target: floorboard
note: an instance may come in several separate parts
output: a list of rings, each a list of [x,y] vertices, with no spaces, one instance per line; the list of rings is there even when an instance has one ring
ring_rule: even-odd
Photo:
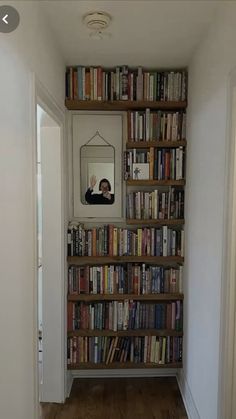
[[[42,419],[187,419],[187,415],[183,403],[176,379],[173,377],[163,377],[159,378],[116,378],[94,379],[75,379],[73,385],[70,397],[66,400],[65,404],[45,403],[41,403]]]

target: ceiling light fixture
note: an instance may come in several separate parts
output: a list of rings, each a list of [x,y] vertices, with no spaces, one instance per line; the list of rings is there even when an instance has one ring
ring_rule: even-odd
[[[102,40],[104,36],[106,36],[110,37],[112,33],[104,32],[109,26],[111,21],[111,17],[108,13],[100,11],[98,12],[90,12],[83,16],[83,22],[87,27],[91,31],[89,35],[92,39],[95,39]]]

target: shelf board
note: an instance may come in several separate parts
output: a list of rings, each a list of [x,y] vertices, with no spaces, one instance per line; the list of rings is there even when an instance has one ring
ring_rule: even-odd
[[[167,257],[159,256],[68,256],[67,260],[69,264],[77,265],[92,264],[102,264],[121,263],[125,263],[129,262],[136,263],[134,262],[145,263],[150,263],[160,265],[182,264],[184,261],[184,257],[178,256],[165,256]]]
[[[118,362],[114,363],[107,364],[103,363],[87,363],[71,364],[67,365],[67,369],[71,370],[82,369],[112,369],[131,368],[137,369],[142,368],[182,368],[182,362],[170,363],[166,364],[146,363],[139,363],[127,362],[123,363],[121,362]]]
[[[129,225],[154,225],[158,226],[169,225],[167,226],[174,225],[182,225],[186,222],[185,221],[184,219],[126,219],[126,224]]]
[[[185,179],[177,180],[166,179],[162,180],[154,180],[146,179],[140,180],[128,179],[125,183],[129,186],[184,186],[185,184]]]
[[[68,110],[118,110],[123,111],[148,108],[153,109],[158,109],[162,110],[166,109],[171,110],[180,109],[184,109],[188,106],[186,101],[177,102],[175,101],[132,101],[128,100],[124,101],[95,101],[87,100],[66,99],[65,101],[65,105]]]
[[[187,144],[186,140],[172,141],[162,140],[164,141],[134,141],[128,140],[128,141],[126,144],[126,148],[128,149],[141,148],[143,149],[152,147],[157,148],[173,148],[181,146],[186,146]]]
[[[112,336],[124,337],[127,336],[183,336],[183,332],[176,331],[172,330],[164,330],[148,329],[142,330],[136,330],[116,331],[116,332],[109,330],[82,330],[68,331],[67,336],[70,337],[76,336],[79,337],[84,337],[89,336],[87,337]]]
[[[67,300],[70,301],[81,301],[85,302],[94,301],[101,301],[106,300],[110,301],[117,300],[124,301],[122,300],[127,300],[150,301],[168,301],[181,300],[185,299],[183,293],[157,293],[155,294],[140,295],[134,294],[90,294],[68,295]]]

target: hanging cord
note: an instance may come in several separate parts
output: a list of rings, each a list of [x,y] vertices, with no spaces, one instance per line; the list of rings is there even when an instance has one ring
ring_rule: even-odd
[[[106,145],[113,147],[99,132],[98,129],[95,133],[83,146],[88,145],[95,137],[99,137],[100,139],[106,143]]]

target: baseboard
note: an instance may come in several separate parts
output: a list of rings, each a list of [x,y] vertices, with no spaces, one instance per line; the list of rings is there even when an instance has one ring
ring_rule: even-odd
[[[66,376],[67,380],[66,393],[66,397],[69,397],[70,395],[71,390],[74,378],[70,371],[67,371],[67,375]]]
[[[201,419],[195,404],[194,400],[187,382],[182,370],[177,375],[177,380],[182,397],[187,413],[189,419]]]
[[[153,369],[147,369],[143,370],[139,369],[121,369],[107,370],[103,370],[72,370],[71,373],[74,379],[75,378],[121,378],[144,377],[155,377],[172,376],[176,376],[177,372],[177,369],[166,369],[162,370],[162,369],[157,370]]]

